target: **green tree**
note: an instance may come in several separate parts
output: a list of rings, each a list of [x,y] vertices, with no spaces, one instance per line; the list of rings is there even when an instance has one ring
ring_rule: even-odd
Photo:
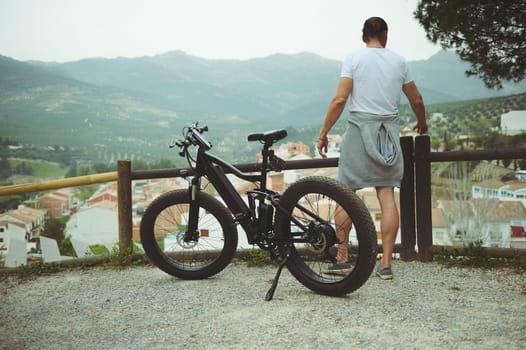
[[[162,158],[157,162],[155,163],[151,166],[151,169],[166,169],[173,168],[174,166],[173,162],[170,159]]]
[[[69,235],[59,243],[59,250],[62,256],[76,256],[76,253],[73,246],[71,242],[71,236]]]
[[[92,174],[91,168],[88,166],[82,166],[77,168],[77,176],[83,176]]]
[[[13,174],[12,173],[12,172],[9,160],[5,157],[1,156],[0,159],[0,179],[6,179]]]
[[[86,201],[87,200],[97,191],[98,187],[98,185],[89,185],[85,186],[77,187],[75,193],[76,191],[76,197],[82,202]]]
[[[54,239],[57,241],[59,249],[61,255],[70,256],[76,256],[75,252],[71,242],[71,237],[69,236],[66,237],[66,219],[57,218],[52,216],[48,216],[43,228],[42,232],[39,234],[42,236]]]
[[[39,235],[54,239],[58,242],[62,242],[65,238],[65,231],[66,225],[65,220],[51,216],[49,216],[45,222],[42,231]]]
[[[502,88],[502,80],[522,81],[526,75],[526,61],[524,54],[526,47],[526,1],[492,0],[420,0],[414,15],[427,32],[427,36],[433,43],[438,43],[444,48],[454,48],[461,59],[471,63],[471,69],[465,72],[468,76],[479,75],[488,88]]]
[[[438,151],[441,145],[441,140],[437,138],[431,138],[431,148]]]
[[[66,178],[76,177],[78,175],[77,168],[75,164],[73,164],[69,169],[65,175]]]
[[[102,173],[111,172],[116,170],[114,165],[108,165],[101,163],[97,163],[93,165],[92,168],[95,173]]]
[[[15,168],[15,173],[23,175],[32,175],[33,173],[33,168],[25,162],[20,162]]]
[[[141,159],[138,159],[132,162],[132,169],[135,170],[146,170],[150,168],[147,162]]]

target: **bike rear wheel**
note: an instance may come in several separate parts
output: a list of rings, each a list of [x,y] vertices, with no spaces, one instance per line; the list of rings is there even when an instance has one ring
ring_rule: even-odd
[[[177,190],[163,194],[152,202],[145,212],[141,222],[140,236],[145,253],[153,263],[162,270],[171,275],[184,279],[203,279],[218,273],[228,265],[235,253],[237,246],[237,231],[230,213],[227,208],[214,198],[206,193],[200,192],[198,196],[199,212],[197,231],[199,235],[191,239],[185,238],[190,202],[189,190]]]
[[[289,270],[301,284],[319,294],[334,296],[341,296],[352,292],[361,287],[369,278],[374,268],[377,248],[376,231],[369,212],[359,197],[351,190],[333,179],[322,177],[306,177],[291,185],[282,195],[280,199],[280,204],[287,212],[276,211],[275,228],[278,238],[278,246],[281,256],[290,255],[286,265]],[[339,274],[328,273],[326,265],[336,263],[337,245],[338,240],[336,233],[338,229],[335,225],[335,218],[343,210],[352,221],[354,229],[351,233],[349,251],[349,261],[352,266],[352,271]],[[310,229],[308,236],[291,219],[290,215]]]

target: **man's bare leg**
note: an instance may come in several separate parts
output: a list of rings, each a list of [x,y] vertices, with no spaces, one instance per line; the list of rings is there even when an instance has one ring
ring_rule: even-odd
[[[393,187],[376,187],[377,197],[379,201],[382,214],[381,221],[382,243],[382,257],[380,261],[381,268],[391,268],[392,264],[392,257],[399,225],[399,215],[394,196],[394,191]]]
[[[338,206],[336,210],[335,220],[336,230],[336,236],[338,240],[338,250],[336,260],[337,258],[337,263],[348,262],[348,254],[349,234],[352,227],[352,222],[350,218],[342,207]]]

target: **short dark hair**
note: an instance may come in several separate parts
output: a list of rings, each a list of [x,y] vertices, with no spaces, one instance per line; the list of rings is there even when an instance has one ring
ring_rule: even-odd
[[[378,39],[383,32],[388,30],[387,23],[382,18],[378,17],[371,17],[366,20],[363,27],[362,31],[363,35],[363,40],[367,42],[367,39],[375,37]]]

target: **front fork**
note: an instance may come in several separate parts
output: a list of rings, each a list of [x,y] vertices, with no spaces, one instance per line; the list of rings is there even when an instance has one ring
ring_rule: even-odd
[[[186,243],[198,240],[199,236],[198,228],[199,208],[199,200],[198,202],[200,191],[200,177],[193,177],[191,183],[189,187],[190,204],[187,229],[184,236],[184,242]]]

